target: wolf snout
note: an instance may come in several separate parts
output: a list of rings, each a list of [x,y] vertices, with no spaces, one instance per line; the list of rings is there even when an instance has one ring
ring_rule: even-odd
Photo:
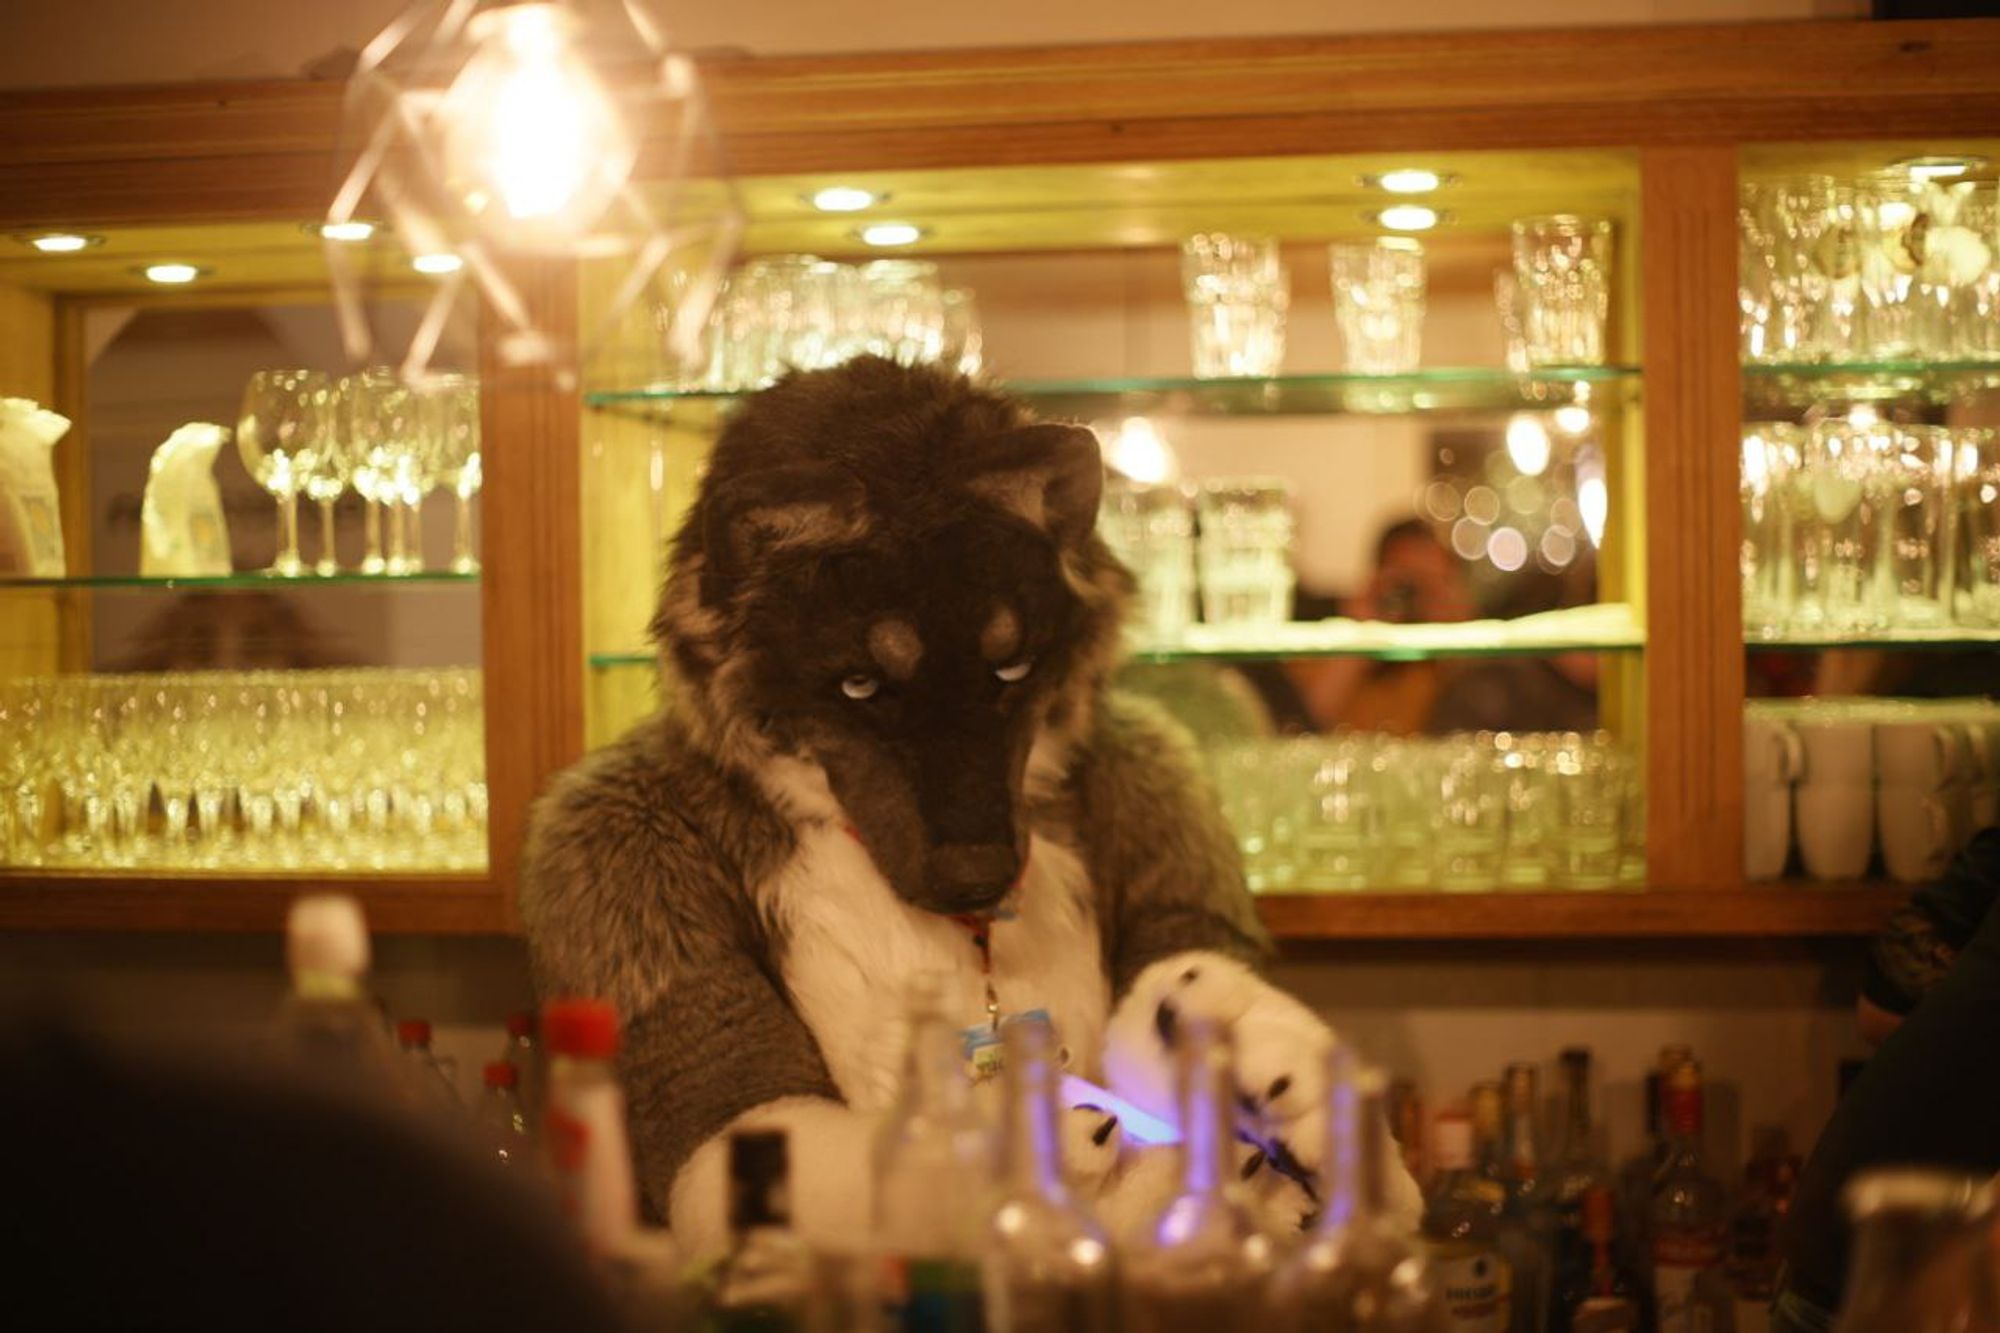
[[[974,910],[993,905],[1013,887],[1021,872],[1021,860],[1014,847],[1004,844],[958,844],[942,844],[931,850],[927,860],[928,878],[934,893],[956,909]]]

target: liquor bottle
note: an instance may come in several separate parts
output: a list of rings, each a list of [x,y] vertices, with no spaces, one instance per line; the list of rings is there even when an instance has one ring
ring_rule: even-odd
[[[984,1258],[986,1326],[990,1333],[1107,1333],[1112,1326],[1114,1296],[1110,1249],[1104,1231],[1066,1184],[1061,1148],[1061,1120],[1056,1097],[1059,1074],[1053,1056],[1053,1032],[1045,1022],[1016,1021],[1002,1031],[1006,1100],[1002,1139],[1001,1189]]]
[[[1605,1211],[1603,1226],[1607,1251],[1615,1242],[1615,1199],[1611,1191],[1611,1173],[1597,1150],[1591,1112],[1591,1053],[1586,1047],[1565,1048],[1560,1057],[1564,1089],[1563,1130],[1554,1159],[1543,1176],[1542,1190],[1553,1231],[1550,1248],[1552,1303],[1544,1327],[1555,1333],[1569,1333],[1572,1310],[1594,1288],[1593,1271],[1599,1260],[1596,1243],[1587,1232],[1586,1203],[1593,1192],[1601,1192]],[[1616,1253],[1607,1256],[1622,1274],[1626,1270]]]
[[[728,1201],[731,1248],[716,1271],[708,1312],[708,1327],[720,1333],[785,1333],[806,1328],[812,1292],[812,1260],[808,1249],[791,1228],[788,1139],[783,1131],[736,1131],[728,1139]]]
[[[1552,1263],[1553,1219],[1544,1193],[1538,1129],[1539,1073],[1531,1063],[1508,1064],[1504,1078],[1504,1105],[1499,1167],[1504,1194],[1498,1246],[1509,1267],[1512,1281],[1509,1326],[1523,1333],[1542,1328],[1546,1321]]]
[[[874,1239],[882,1260],[880,1275],[886,1317],[892,1330],[977,1330],[981,1321],[980,1272],[993,1180],[993,1135],[977,1107],[965,1067],[960,1033],[946,1014],[944,975],[924,972],[913,979],[906,993],[909,1037],[900,1089],[874,1145]]]
[[[517,1091],[532,1132],[539,1132],[542,1110],[545,1099],[546,1063],[536,1032],[536,1019],[533,1011],[518,1011],[508,1015],[506,1022],[506,1039],[501,1058],[515,1066],[518,1072]]]
[[[1426,1201],[1422,1224],[1433,1282],[1443,1301],[1452,1333],[1505,1333],[1511,1300],[1511,1275],[1497,1245],[1502,1205],[1488,1181],[1480,1177],[1474,1164],[1472,1122],[1464,1112],[1446,1112],[1434,1121],[1432,1141],[1436,1176]]]
[[[1328,1058],[1329,1099],[1320,1218],[1306,1243],[1288,1259],[1273,1281],[1269,1301],[1276,1333],[1448,1333],[1445,1309],[1417,1250],[1387,1219],[1387,1181],[1392,1159],[1382,1075],[1377,1071],[1355,1068],[1345,1048],[1336,1045]]]
[[[1756,1333],[1769,1327],[1769,1307],[1776,1294],[1782,1255],[1780,1237],[1796,1191],[1801,1159],[1786,1152],[1783,1131],[1778,1130],[1762,1136],[1745,1169],[1744,1187],[1731,1216],[1728,1238],[1727,1272],[1735,1303],[1737,1333]]]
[[[1480,1081],[1473,1085],[1467,1098],[1472,1130],[1473,1163],[1477,1178],[1487,1186],[1497,1202],[1505,1199],[1503,1139],[1505,1096],[1502,1085],[1499,1081]]]
[[[308,895],[293,901],[287,920],[287,959],[292,985],[278,1016],[281,1038],[292,1054],[331,1079],[387,1095],[400,1084],[401,1064],[386,1037],[378,1012],[364,985],[369,962],[369,939],[360,904],[347,895]]]
[[[1655,1321],[1659,1333],[1710,1333],[1730,1326],[1731,1307],[1724,1284],[1718,1296],[1715,1285],[1723,1257],[1724,1188],[1705,1168],[1702,1149],[1703,1108],[1700,1066],[1686,1061],[1667,1074],[1662,1091],[1662,1117],[1666,1132],[1666,1149],[1649,1208],[1649,1242],[1651,1251]]]
[[[533,1139],[525,1111],[518,1095],[519,1070],[510,1061],[492,1061],[482,1069],[483,1092],[475,1113],[482,1150],[507,1167],[527,1166],[531,1162]]]
[[[544,1133],[545,1149],[563,1208],[576,1221],[591,1252],[608,1258],[626,1253],[636,1227],[637,1209],[623,1095],[610,1063],[619,1049],[616,1009],[602,1000],[574,999],[553,1003],[544,1011],[542,1036],[550,1058]]]
[[[1423,1100],[1414,1081],[1406,1078],[1396,1078],[1389,1083],[1387,1093],[1388,1123],[1405,1168],[1420,1187],[1428,1181],[1428,1168],[1425,1156]]]
[[[1674,1068],[1693,1059],[1691,1047],[1679,1044],[1662,1045],[1654,1067],[1644,1079],[1644,1110],[1645,1138],[1639,1151],[1621,1165],[1618,1184],[1617,1242],[1628,1270],[1636,1274],[1642,1289],[1643,1308],[1649,1313],[1653,1308],[1651,1284],[1650,1211],[1653,1187],[1664,1160],[1666,1145],[1662,1095],[1665,1075]]]
[[[413,1101],[422,1106],[438,1109],[458,1109],[462,1107],[452,1076],[432,1050],[433,1029],[430,1021],[420,1018],[401,1019],[396,1025],[396,1039],[405,1061],[408,1084]]]
[[[1272,1266],[1271,1248],[1240,1195],[1232,1116],[1236,1098],[1233,1049],[1223,1031],[1207,1020],[1183,1019],[1175,1031],[1180,1142],[1179,1177],[1174,1196],[1128,1247],[1124,1259],[1120,1328],[1125,1333],[1221,1333],[1257,1328],[1260,1289]]]
[[[1993,1256],[1996,1196],[1992,1181],[1935,1169],[1878,1167],[1855,1176],[1843,1190],[1842,1201],[1854,1231],[1852,1259],[1835,1333],[2000,1333],[2000,1265]]]
[[[1613,1244],[1615,1198],[1607,1184],[1592,1184],[1581,1197],[1581,1232],[1589,1259],[1581,1273],[1566,1273],[1553,1301],[1551,1327],[1567,1333],[1635,1333],[1640,1328],[1641,1312],[1635,1287],[1617,1259]]]

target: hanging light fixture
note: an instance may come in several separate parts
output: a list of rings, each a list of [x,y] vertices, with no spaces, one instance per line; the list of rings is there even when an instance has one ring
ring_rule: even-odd
[[[407,349],[389,349],[412,375],[423,370],[461,291],[472,285],[504,326],[500,354],[517,363],[581,364],[637,302],[651,297],[669,308],[668,344],[690,357],[744,225],[740,199],[726,176],[695,180],[697,170],[716,171],[721,156],[692,61],[669,46],[644,0],[418,0],[364,48],[348,88],[342,138],[350,166],[324,222],[328,233],[367,216],[386,219],[421,271],[437,276],[429,311]],[[586,288],[603,295],[577,337],[538,326],[519,277],[522,260],[575,260],[593,272]],[[327,247],[348,352],[358,361],[384,359],[369,322],[363,259]],[[431,262],[443,254],[460,261],[449,273]]]

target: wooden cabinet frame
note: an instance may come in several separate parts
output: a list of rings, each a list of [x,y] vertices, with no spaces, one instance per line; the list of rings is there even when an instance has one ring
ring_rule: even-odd
[[[1280,934],[1340,937],[1836,935],[1870,929],[1899,895],[1885,890],[1750,890],[1740,882],[1742,649],[1735,498],[1740,389],[1735,320],[1735,186],[1742,144],[2000,136],[2000,20],[1882,24],[1839,22],[1207,41],[712,62],[703,69],[732,172],[745,175],[1346,152],[1622,147],[1640,154],[1648,642],[1646,683],[1649,879],[1648,894],[1300,895],[1268,901],[1267,916]],[[382,930],[503,931],[513,927],[513,879],[526,806],[548,777],[583,751],[579,401],[550,381],[489,367],[483,604],[493,851],[488,877],[353,878]],[[312,217],[321,213],[331,184],[342,87],[333,83],[265,82],[0,94],[0,230]],[[294,882],[169,880],[0,874],[0,927],[140,929],[270,929]],[[574,276],[556,271],[527,283],[544,319],[574,320]],[[49,348],[60,383],[75,351]]]

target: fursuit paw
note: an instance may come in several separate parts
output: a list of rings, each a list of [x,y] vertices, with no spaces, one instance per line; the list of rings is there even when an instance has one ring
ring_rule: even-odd
[[[1117,1116],[1097,1107],[1080,1104],[1066,1111],[1062,1118],[1063,1160],[1068,1183],[1078,1197],[1087,1200],[1098,1197],[1117,1165],[1125,1140]]]

